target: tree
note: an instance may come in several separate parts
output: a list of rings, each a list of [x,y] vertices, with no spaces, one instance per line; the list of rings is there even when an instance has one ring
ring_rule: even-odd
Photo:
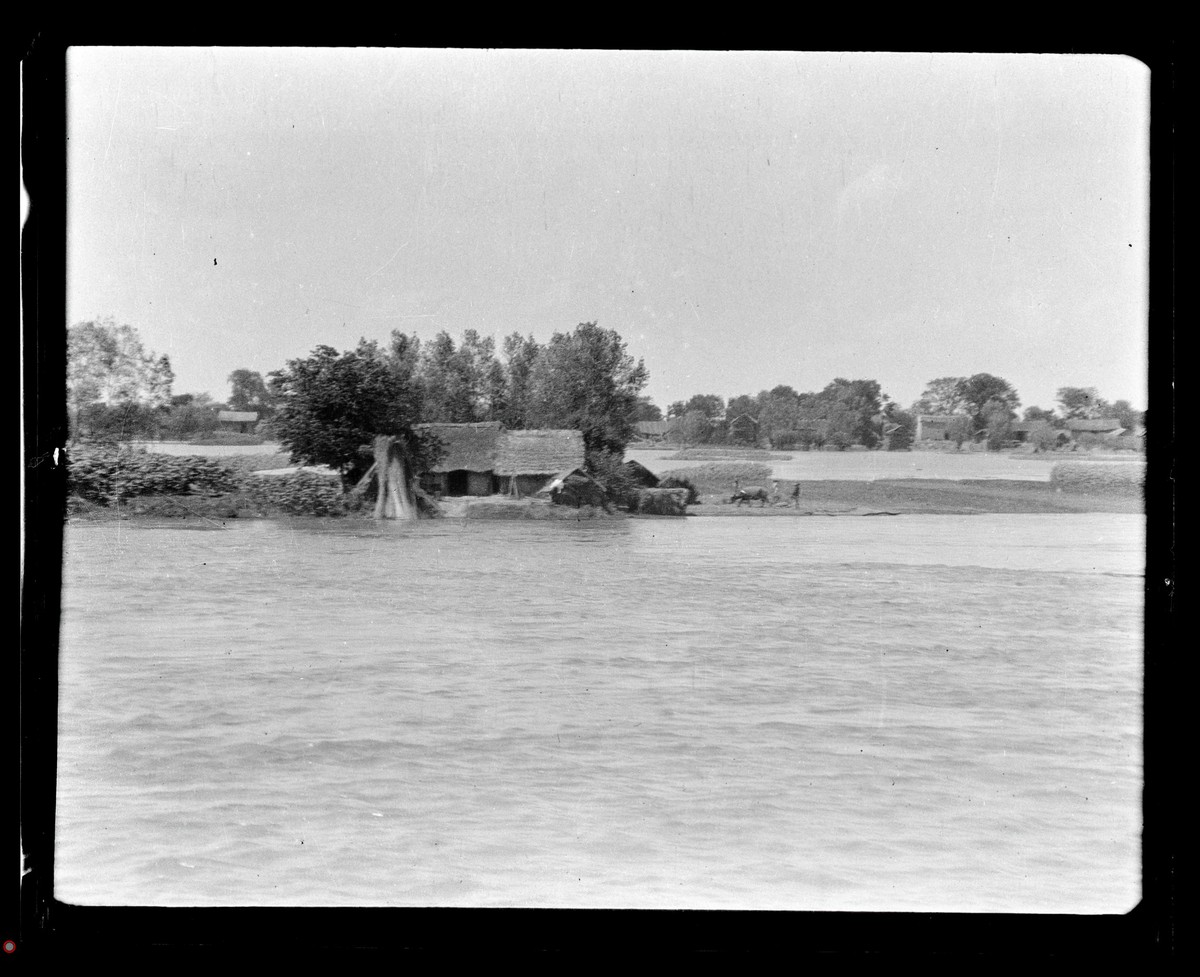
[[[964,415],[956,415],[947,426],[946,434],[948,438],[956,443],[956,448],[960,450],[964,442],[973,440],[975,431],[972,419]]]
[[[913,403],[911,409],[914,414],[939,415],[948,415],[956,413],[964,407],[963,384],[967,383],[964,377],[942,377],[930,381],[921,397]]]
[[[261,374],[244,368],[233,371],[228,378],[231,388],[231,395],[228,402],[231,410],[238,411],[254,411],[263,414],[271,414],[273,399]]]
[[[1004,401],[996,400],[990,400],[984,407],[982,414],[986,431],[986,439],[989,450],[1001,450],[1012,437],[1012,412]]]
[[[910,449],[914,440],[916,427],[916,418],[910,413],[900,409],[893,403],[889,403],[884,409],[883,413],[884,421],[884,430],[888,432],[886,439],[887,451],[900,451]]]
[[[638,397],[634,409],[632,419],[635,423],[643,421],[661,421],[663,418],[662,410],[656,405],[651,400],[648,396],[643,395]]]
[[[1044,422],[1050,425],[1058,426],[1062,423],[1052,410],[1046,410],[1036,406],[1032,406],[1025,409],[1023,415],[1024,422]]]
[[[157,356],[144,348],[135,329],[128,325],[118,325],[111,318],[77,324],[68,330],[67,357],[67,385],[68,407],[72,424],[80,434],[81,409],[95,403],[111,406],[134,404],[151,409],[169,406],[174,376],[167,355]]]
[[[632,418],[639,395],[648,381],[648,373],[642,361],[636,361],[627,353],[626,345],[617,332],[600,328],[595,322],[581,323],[573,333],[556,333],[542,350],[530,373],[529,425],[533,427],[572,428],[582,431],[587,452],[608,451],[621,454],[634,433]]]
[[[162,425],[162,433],[169,438],[186,438],[194,435],[212,432],[218,427],[218,408],[207,393],[187,393],[171,397],[171,405],[166,409]]]
[[[790,385],[778,385],[770,390],[760,392],[757,398],[756,414],[758,419],[757,433],[761,437],[765,437],[772,446],[779,446],[786,440],[794,440],[795,433],[800,424],[799,394]]]
[[[961,389],[963,404],[971,414],[976,428],[986,427],[985,407],[992,414],[995,410],[994,402],[1002,406],[1010,418],[1014,418],[1021,402],[1015,390],[1005,379],[981,372],[968,378],[963,383]]]
[[[504,405],[499,417],[507,428],[518,429],[526,428],[530,399],[530,375],[542,349],[532,336],[524,337],[515,332],[505,338],[502,345],[502,351],[505,358],[505,384]]]
[[[711,422],[709,416],[699,409],[692,409],[685,413],[678,426],[679,433],[685,444],[700,444],[708,441],[711,431]]]
[[[475,393],[470,356],[461,356],[452,337],[443,330],[422,350],[420,369],[422,384],[423,420],[428,422],[465,423],[476,421]]]
[[[1116,418],[1124,429],[1132,431],[1144,425],[1144,414],[1133,409],[1129,401],[1121,399],[1114,402],[1110,409],[1112,417]]]
[[[276,432],[281,442],[290,450],[293,462],[328,465],[340,471],[345,485],[356,483],[371,465],[372,440],[380,434],[397,435],[416,469],[427,462],[434,446],[415,434],[417,396],[411,388],[403,384],[389,357],[375,343],[363,339],[355,350],[342,353],[326,345],[317,346],[308,357],[289,361],[284,369],[270,373],[270,389],[277,399]]]
[[[1025,442],[1033,445],[1037,452],[1054,450],[1058,445],[1059,431],[1048,421],[1044,419],[1036,419],[1034,422],[1035,426],[1030,429]]]
[[[727,438],[734,443],[748,445],[756,445],[758,441],[759,417],[759,405],[755,398],[749,395],[739,395],[730,399],[726,406],[726,428]]]
[[[1062,410],[1065,419],[1078,419],[1097,418],[1101,416],[1104,403],[1099,397],[1096,388],[1062,387],[1056,392],[1056,399]]]

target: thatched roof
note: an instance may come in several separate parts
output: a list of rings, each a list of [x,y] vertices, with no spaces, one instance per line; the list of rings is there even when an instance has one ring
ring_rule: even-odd
[[[517,430],[504,432],[499,441],[494,470],[498,476],[533,475],[556,475],[582,466],[584,462],[584,445],[582,433],[576,430]]]
[[[429,423],[417,425],[416,430],[434,434],[446,448],[443,458],[427,470],[434,473],[443,473],[458,470],[478,472],[490,472],[495,470],[498,451],[504,432],[500,421],[476,423]]]
[[[247,423],[256,422],[258,418],[258,412],[245,412],[224,410],[218,412],[217,419],[221,422],[232,422]]]
[[[659,482],[658,476],[636,460],[631,460],[624,463],[620,468],[640,486],[649,487],[656,487]]]

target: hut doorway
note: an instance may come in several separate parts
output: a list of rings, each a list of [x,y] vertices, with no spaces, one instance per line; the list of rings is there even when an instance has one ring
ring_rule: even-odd
[[[446,475],[446,496],[464,496],[469,494],[469,474],[467,470],[459,470],[449,471]]]

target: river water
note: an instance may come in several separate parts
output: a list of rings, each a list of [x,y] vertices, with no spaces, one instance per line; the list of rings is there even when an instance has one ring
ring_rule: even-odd
[[[225,524],[72,524],[67,531],[61,656],[56,898],[84,905],[482,906],[1124,913],[1141,897],[1143,517],[1109,514],[649,520],[567,523],[252,521]]]

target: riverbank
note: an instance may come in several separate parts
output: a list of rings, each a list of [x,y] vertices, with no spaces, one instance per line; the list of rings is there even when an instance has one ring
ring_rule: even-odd
[[[769,516],[905,514],[1051,513],[1142,513],[1145,504],[1138,495],[1113,493],[1080,493],[1060,491],[1048,482],[1018,480],[1006,481],[997,479],[952,481],[944,479],[895,479],[891,480],[853,481],[832,480],[801,482],[798,505],[785,495],[778,503],[764,505],[754,502],[739,505],[728,502],[728,496],[702,495],[700,503],[689,507],[689,516]]]
[[[897,479],[869,481],[815,481],[802,483],[798,507],[785,498],[777,504],[730,504],[727,496],[705,495],[687,510],[691,517],[773,517],[934,514],[951,515],[994,513],[1118,513],[1137,514],[1144,511],[1143,499],[1134,495],[1063,492],[1046,482],[986,480]],[[70,521],[107,521],[138,518],[153,519],[191,518],[212,521],[290,517],[291,513],[269,508],[241,492],[209,495],[164,495],[135,497],[113,506],[100,506],[75,496],[67,503]],[[545,505],[535,507],[526,502],[484,499],[464,502],[444,515],[449,518],[503,519],[514,518],[596,518],[598,513]],[[335,518],[371,520],[371,505]]]

